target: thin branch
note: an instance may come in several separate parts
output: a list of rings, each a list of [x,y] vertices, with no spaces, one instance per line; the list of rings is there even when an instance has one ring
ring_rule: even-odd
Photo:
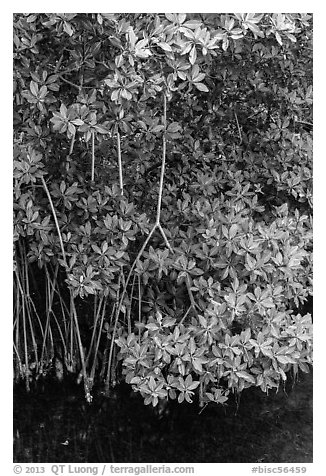
[[[188,315],[190,311],[193,307],[192,303],[188,308],[188,309],[182,318],[179,323],[179,325],[182,324],[185,319]]]
[[[91,133],[92,135],[92,161],[91,176],[91,180],[94,181],[95,167],[95,133],[93,129]]]
[[[55,67],[52,66],[54,65],[50,65],[50,67],[54,69],[53,75],[54,74],[61,75],[70,73],[75,71],[79,71],[80,70],[80,66],[71,68],[71,67],[59,72],[57,66]]]
[[[72,86],[77,88],[79,92],[80,90],[80,86],[64,78],[62,74],[58,74],[58,75],[63,81]]]
[[[160,178],[159,193],[157,206],[156,223],[158,226],[160,221],[161,207],[163,188],[163,183],[165,170],[166,154],[166,133],[167,105],[166,94],[164,94],[164,101],[163,122],[164,129],[163,136],[162,161]]]
[[[161,225],[159,222],[157,225],[167,246],[172,253],[173,253],[172,247],[171,246]]]
[[[51,208],[55,223],[57,230],[61,248],[63,259],[65,266],[67,266],[67,262],[61,233],[59,225],[53,203],[50,193],[43,176],[41,176],[41,180],[44,188],[46,192]]]
[[[313,124],[309,122],[297,120],[296,123],[307,125],[311,127],[313,127]]]
[[[76,133],[74,132],[72,136],[70,145],[69,156],[72,154],[74,146]]]
[[[134,274],[133,279],[130,296],[130,305],[127,310],[127,318],[128,334],[131,334],[132,330],[131,325],[131,319],[130,317],[131,315],[132,301],[134,297],[133,298],[135,284],[136,280],[136,274]]]
[[[141,315],[142,303],[141,288],[140,277],[138,274],[138,318],[139,322],[142,322]]]
[[[195,311],[196,309],[196,308],[200,310],[200,308],[196,303],[194,299],[193,294],[191,289],[191,285],[189,275],[187,275],[186,278],[186,285],[189,297],[191,302],[191,305]]]
[[[63,58],[64,55],[62,53],[56,65],[54,70],[54,74],[57,74],[62,62]]]
[[[92,364],[91,373],[91,379],[93,382],[95,373],[96,368],[97,358],[99,352],[99,346],[102,334],[102,330],[105,317],[105,313],[107,300],[107,297],[105,297],[103,306],[102,307],[102,313],[99,327],[97,339],[96,346],[94,353],[93,366]]]
[[[114,344],[115,344],[115,338],[118,321],[119,316],[122,305],[123,298],[121,299],[120,299],[119,294],[122,273],[122,269],[121,268],[120,272],[118,284],[118,289],[116,301],[117,303],[120,300],[119,305],[117,309],[117,311],[115,315],[115,320],[112,332],[108,361],[108,367],[106,379],[105,383],[105,387],[108,389],[110,385],[111,375],[112,360]],[[123,289],[124,293],[126,289],[126,285]]]
[[[85,358],[84,350],[81,339],[79,324],[78,319],[77,312],[72,291],[70,289],[70,302],[71,312],[72,312],[75,325],[75,330],[79,349],[81,364],[82,369],[80,373],[83,376],[85,397],[88,403],[91,403],[92,399],[92,396],[90,392],[91,388],[91,383],[87,375],[86,365]],[[79,375],[77,380],[78,384],[80,380],[80,375]]]
[[[149,241],[155,230],[158,225],[156,224],[154,224],[150,232],[142,246],[142,247],[137,255],[129,272],[125,283],[124,285],[124,289],[122,294],[122,298],[124,297],[125,291],[129,282],[131,275],[137,263],[137,262],[142,255]],[[120,304],[119,307],[119,313],[121,309],[121,308]]]
[[[234,113],[236,121],[237,127],[238,128],[239,140],[240,140],[239,145],[241,145],[242,141],[242,137],[240,125],[239,124],[237,115],[235,110],[234,108]]]
[[[121,195],[123,195],[123,171],[122,167],[121,148],[121,141],[119,132],[117,129],[117,146],[118,158],[119,176],[119,184],[121,192]]]

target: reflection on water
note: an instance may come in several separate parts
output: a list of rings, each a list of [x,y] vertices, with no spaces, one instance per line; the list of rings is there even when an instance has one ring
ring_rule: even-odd
[[[145,407],[141,398],[123,387],[111,398],[95,396],[92,405],[86,403],[81,388],[70,384],[49,384],[28,394],[20,387],[14,388],[14,462],[54,463],[73,462],[78,463],[113,462],[159,462],[163,463],[176,462],[312,462],[312,373],[301,377],[294,390],[288,389],[288,397],[282,390],[267,397],[257,389],[249,389],[243,393],[238,411],[236,401],[224,407],[220,405],[205,408],[200,415],[198,407],[186,403],[170,405],[163,416],[158,417],[150,407]]]

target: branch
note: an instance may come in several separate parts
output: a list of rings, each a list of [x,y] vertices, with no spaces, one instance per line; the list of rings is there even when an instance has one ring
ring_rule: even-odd
[[[62,253],[63,259],[65,266],[67,266],[67,264],[65,252],[61,233],[57,218],[52,199],[50,193],[43,176],[41,176],[42,183],[47,195],[51,208],[54,219],[58,234]]]
[[[200,308],[196,303],[194,299],[193,294],[191,290],[191,284],[189,276],[187,274],[186,279],[186,285],[188,293],[191,303],[192,308],[195,310],[196,310],[196,308],[200,310]]]
[[[295,122],[300,124],[307,125],[311,127],[313,127],[313,124],[309,122],[297,120]]]
[[[70,148],[69,153],[69,157],[72,154],[75,141],[75,135],[77,134],[73,133],[71,140]]]
[[[234,113],[235,117],[238,130],[239,138],[240,140],[239,145],[241,145],[242,141],[242,137],[241,130],[239,124],[237,115],[235,110],[234,108]]]
[[[64,54],[63,56],[63,53],[62,53],[56,65],[54,70],[54,74],[58,74],[57,73],[61,65],[63,58]]]
[[[72,291],[70,289],[70,309],[72,313],[76,329],[75,328],[80,355],[82,369],[77,379],[78,384],[83,376],[84,382],[84,387],[85,397],[88,403],[91,403],[92,397],[90,392],[92,384],[90,380],[87,375],[86,365],[85,358],[84,349],[82,344],[79,325],[77,313],[73,295]]]
[[[158,201],[157,206],[157,211],[156,220],[135,259],[128,274],[127,278],[124,284],[120,299],[119,300],[119,304],[116,311],[116,320],[119,315],[123,304],[123,300],[132,274],[138,261],[142,255],[156,228],[159,228],[163,238],[168,247],[171,252],[173,252],[172,248],[168,241],[165,233],[160,223],[161,201],[162,200],[163,184],[165,166],[166,152],[166,142],[165,131],[163,137],[163,143],[162,164],[160,180],[159,193]],[[164,129],[166,129],[166,96],[164,93],[164,112],[163,117],[164,125]],[[120,136],[117,137],[120,138]]]
[[[64,78],[62,74],[58,74],[59,77],[65,82],[78,89],[79,92],[80,90],[80,86]]]
[[[158,223],[157,226],[159,229],[166,244],[170,251],[173,253],[172,247],[171,246],[161,225],[162,224]]]
[[[123,195],[123,171],[122,167],[121,148],[121,141],[119,132],[117,129],[117,146],[118,158],[119,176],[119,184],[121,192],[121,195]]]
[[[95,134],[93,129],[92,131],[92,161],[91,176],[91,180],[94,181],[95,167]]]
[[[160,178],[159,193],[157,207],[156,222],[155,222],[157,227],[158,226],[160,222],[161,207],[163,188],[163,183],[165,170],[166,156],[166,137],[165,133],[166,129],[166,123],[167,107],[166,94],[164,94],[164,102],[163,123],[164,128],[163,137],[162,162]]]
[[[179,325],[182,324],[185,319],[188,315],[190,311],[193,307],[192,303],[188,308],[188,309],[182,318],[179,323]]]
[[[74,83],[70,81],[65,78],[64,79],[63,73],[57,73],[58,77],[59,77],[65,82],[78,89],[79,92],[82,88],[85,89],[94,89],[94,87],[93,86],[89,86],[79,85]]]

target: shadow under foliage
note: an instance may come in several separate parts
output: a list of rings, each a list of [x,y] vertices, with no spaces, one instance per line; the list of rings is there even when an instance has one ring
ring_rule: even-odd
[[[178,462],[245,463],[256,462],[271,463],[275,462],[298,463],[312,462],[312,373],[301,375],[293,388],[293,382],[288,381],[285,389],[280,389],[278,393],[272,392],[267,396],[258,389],[250,388],[243,392],[239,404],[232,398],[227,406],[207,406],[199,415],[198,405],[180,404],[170,405],[160,417],[154,413],[152,407],[144,407],[142,397],[130,393],[128,386],[121,386],[110,399],[97,395],[91,405],[87,404],[83,396],[82,388],[71,385],[47,384],[41,391],[28,393],[21,387],[16,387],[14,394],[14,462],[94,462],[133,463],[156,462],[167,463]]]

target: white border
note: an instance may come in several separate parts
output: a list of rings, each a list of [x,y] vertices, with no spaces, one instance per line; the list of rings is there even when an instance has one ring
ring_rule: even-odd
[[[314,14],[314,205],[314,325],[315,346],[314,387],[314,464],[307,464],[307,476],[325,474],[325,401],[324,380],[326,376],[324,350],[326,346],[325,338],[326,334],[325,326],[326,316],[321,310],[326,308],[322,297],[326,296],[325,257],[325,232],[324,223],[326,219],[325,206],[325,149],[326,127],[325,88],[326,84],[325,75],[326,17],[322,2],[284,1],[275,1],[267,4],[260,1],[240,2],[230,1],[219,4],[215,2],[173,1],[167,0],[161,3],[128,1],[121,1],[117,4],[119,12],[227,12],[232,11],[267,12],[306,12]],[[1,184],[0,188],[1,220],[1,239],[2,263],[0,275],[1,305],[1,323],[2,341],[0,346],[1,384],[1,401],[0,405],[1,417],[0,462],[1,474],[8,475],[12,474],[12,294],[12,148],[12,14],[16,12],[47,12],[58,11],[107,12],[114,4],[104,1],[86,2],[68,1],[45,2],[41,1],[14,1],[2,6],[1,39],[1,133]],[[197,475],[248,475],[253,464],[217,464],[194,464]],[[267,465],[262,466],[285,466],[285,464]]]

